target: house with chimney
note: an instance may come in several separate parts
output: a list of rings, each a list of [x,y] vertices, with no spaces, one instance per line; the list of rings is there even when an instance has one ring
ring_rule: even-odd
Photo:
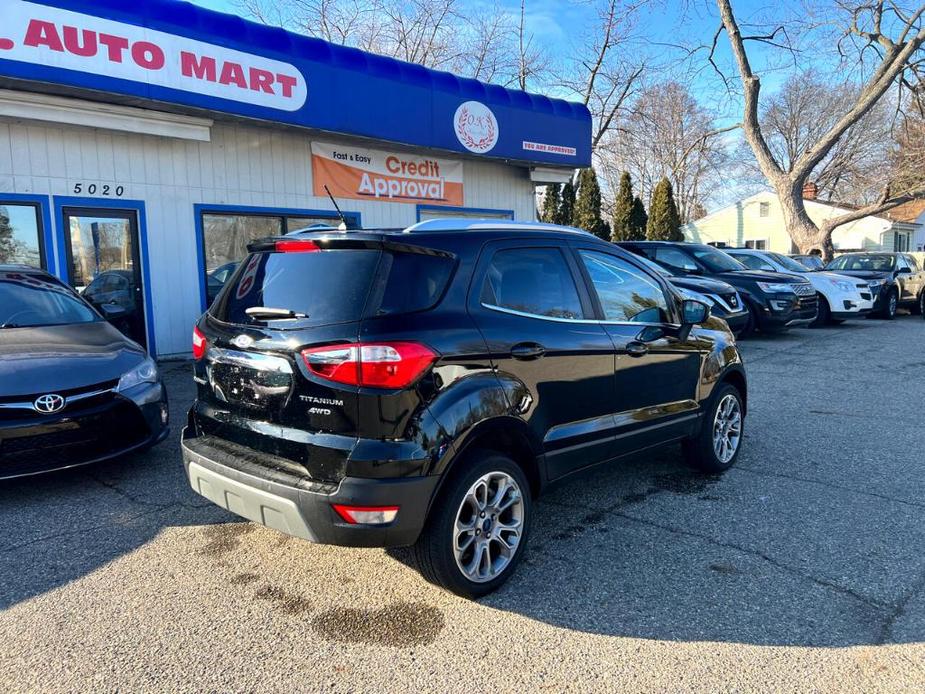
[[[715,211],[682,227],[686,240],[720,246],[758,248],[786,254],[799,252],[787,232],[780,203],[776,194],[770,191],[763,191]],[[914,251],[925,250],[925,202],[917,200],[886,213],[868,216],[838,227],[833,234],[833,244],[837,252],[882,250],[887,251]],[[803,190],[806,212],[817,225],[858,208],[848,204],[819,200],[816,184],[807,183]]]

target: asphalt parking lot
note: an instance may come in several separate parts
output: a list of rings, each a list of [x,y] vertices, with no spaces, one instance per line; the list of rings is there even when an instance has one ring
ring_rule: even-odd
[[[562,485],[541,500],[528,559],[502,591],[474,604],[427,585],[408,564],[407,553],[314,546],[241,521],[192,494],[182,473],[175,429],[171,441],[146,454],[95,468],[0,484],[0,685],[4,691],[365,691],[374,692],[698,690],[922,691],[925,682],[925,320],[904,315],[894,322],[867,321],[743,342],[751,388],[745,447],[738,466],[721,478],[701,477],[683,468],[673,447]],[[193,393],[188,364],[166,364],[175,424],[179,424]]]

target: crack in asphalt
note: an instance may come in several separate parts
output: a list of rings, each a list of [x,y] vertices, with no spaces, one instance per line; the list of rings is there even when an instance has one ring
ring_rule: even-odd
[[[73,528],[59,532],[25,541],[21,543],[4,547],[0,547],[0,554],[9,554],[32,545],[39,544],[67,537],[71,535],[87,533],[112,527],[110,522],[89,527]],[[132,515],[129,519],[133,520],[157,514],[175,507],[179,507],[179,504],[172,504],[167,506],[155,508]]]
[[[132,503],[139,505],[163,509],[175,504],[172,503],[165,503],[146,500],[134,495],[118,486],[116,483],[107,481],[93,474],[88,474],[88,477],[102,486],[115,492]]]
[[[925,589],[925,573],[923,573],[908,592],[895,603],[894,608],[884,621],[881,628],[881,632],[877,642],[878,645],[884,645],[891,639],[893,630],[897,621],[905,615],[909,602]]]
[[[793,567],[779,561],[764,552],[733,543],[721,541],[706,534],[684,529],[615,511],[612,515],[675,534],[700,539],[716,546],[757,557],[777,568],[794,576],[850,597],[868,606],[878,610],[889,610],[893,605],[866,596],[830,580],[800,571]]]
[[[598,522],[605,516],[619,517],[675,534],[699,539],[716,546],[754,556],[791,575],[819,586],[850,597],[877,611],[896,610],[896,604],[883,602],[866,596],[836,582],[804,572],[780,561],[760,550],[722,541],[707,534],[684,529],[631,515],[619,510],[657,495],[663,494],[671,490],[650,488],[649,492],[638,494],[630,494],[622,498],[614,505],[601,509],[597,509],[580,504],[567,504],[545,500],[541,503],[573,509],[577,507],[590,512]],[[582,522],[552,536],[551,540],[566,540],[569,536],[583,532],[590,519],[586,516]],[[917,585],[917,589],[925,588],[925,578],[922,585]],[[902,602],[908,602],[912,596],[906,596]]]
[[[827,481],[814,478],[807,478],[781,473],[769,472],[760,470],[753,468],[737,465],[729,471],[732,472],[747,472],[759,476],[779,478],[808,483],[816,484],[826,488],[845,492],[889,501],[917,508],[925,509],[925,503],[920,503],[883,494],[861,490],[832,483]]]

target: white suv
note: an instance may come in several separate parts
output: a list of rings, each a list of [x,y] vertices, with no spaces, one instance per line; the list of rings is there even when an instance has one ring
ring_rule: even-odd
[[[796,275],[810,282],[813,286],[820,298],[817,318],[812,325],[841,322],[847,319],[865,316],[873,310],[873,297],[868,283],[853,277],[825,271],[813,271],[788,256],[764,250],[746,249],[724,249],[724,251],[751,269]]]

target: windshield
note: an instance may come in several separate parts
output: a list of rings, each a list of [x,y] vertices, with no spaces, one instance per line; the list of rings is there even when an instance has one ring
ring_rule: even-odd
[[[893,271],[895,264],[895,258],[891,255],[884,254],[880,255],[844,255],[835,259],[825,267],[829,270],[884,271]]]
[[[805,273],[809,271],[809,269],[800,263],[789,257],[781,254],[771,253],[770,256],[782,267],[788,272],[801,273]]]
[[[74,295],[68,288],[43,273],[35,273],[26,271],[16,272],[0,272],[0,328],[13,328],[47,326],[94,322],[101,318],[82,300]]]
[[[747,267],[724,252],[705,246],[692,246],[689,252],[711,272],[722,272],[747,270]]]

